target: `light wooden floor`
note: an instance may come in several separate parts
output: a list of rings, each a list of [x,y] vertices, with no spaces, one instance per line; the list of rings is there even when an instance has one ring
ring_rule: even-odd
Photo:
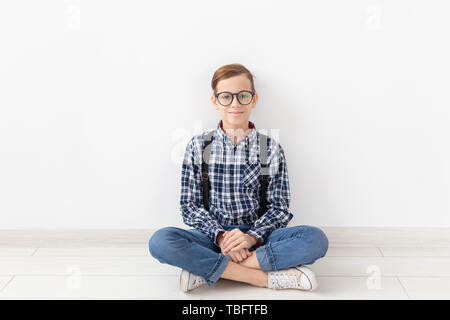
[[[303,292],[295,290],[274,290],[255,287],[242,283],[221,279],[212,287],[203,286],[188,293],[179,292],[179,268],[157,262],[148,252],[147,242],[154,230],[28,230],[0,230],[0,299],[450,299],[450,229],[440,228],[323,228],[329,237],[330,247],[326,257],[309,266],[318,275],[319,287],[315,292]]]

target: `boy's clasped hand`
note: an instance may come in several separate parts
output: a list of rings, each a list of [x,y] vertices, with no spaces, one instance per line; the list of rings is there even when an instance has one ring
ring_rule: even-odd
[[[253,255],[248,249],[255,245],[257,241],[254,237],[246,233],[243,233],[238,227],[230,231],[225,231],[221,236],[218,241],[221,250],[224,255],[229,255],[231,259],[235,262],[240,262],[246,259],[247,257]]]

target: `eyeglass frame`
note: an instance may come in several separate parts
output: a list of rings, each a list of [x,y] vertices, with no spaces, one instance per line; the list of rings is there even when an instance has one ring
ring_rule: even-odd
[[[255,92],[254,92],[247,90],[242,90],[236,93],[232,93],[227,91],[223,91],[216,94],[215,95],[216,98],[219,104],[226,107],[230,106],[233,103],[235,95],[236,97],[238,102],[242,105],[249,105],[253,100],[253,99]],[[218,96],[223,93],[227,93],[231,95],[232,95],[232,99],[230,103],[226,105],[224,105],[219,101]],[[250,102],[246,104],[242,104],[238,97],[238,95],[242,92],[246,92],[250,93],[252,97],[251,98]]]

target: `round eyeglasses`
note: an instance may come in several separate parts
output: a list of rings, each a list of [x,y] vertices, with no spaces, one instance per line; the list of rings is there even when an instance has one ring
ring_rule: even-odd
[[[241,105],[247,105],[251,102],[253,98],[254,92],[249,91],[245,90],[242,90],[241,92],[235,93],[228,92],[226,91],[218,93],[215,96],[220,104],[223,106],[229,106],[233,102],[234,96],[238,96],[237,97],[238,100]]]

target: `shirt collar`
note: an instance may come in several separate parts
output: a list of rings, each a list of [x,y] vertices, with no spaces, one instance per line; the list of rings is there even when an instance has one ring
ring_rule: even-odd
[[[228,141],[231,145],[234,145],[223,129],[223,124],[221,119],[217,126],[217,134],[220,139],[224,142]],[[254,141],[256,138],[256,128],[254,123],[250,121],[249,120],[248,127],[248,128],[253,129],[250,134],[246,136],[243,140],[245,140],[245,144],[248,145],[248,143]],[[238,142],[240,143],[242,140]]]

